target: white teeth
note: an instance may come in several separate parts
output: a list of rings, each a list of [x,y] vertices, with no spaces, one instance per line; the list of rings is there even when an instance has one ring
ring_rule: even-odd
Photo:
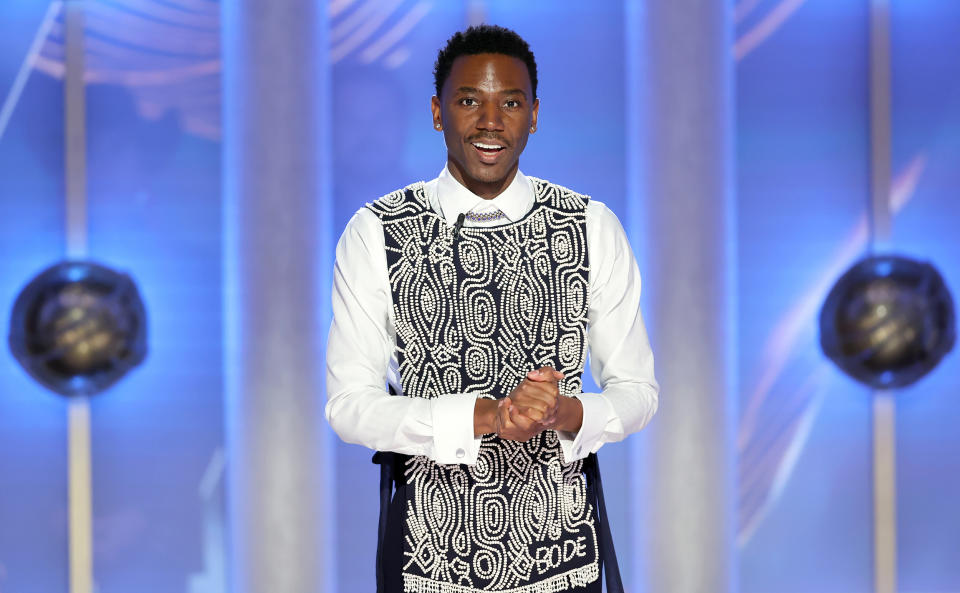
[[[485,149],[499,149],[504,148],[500,145],[492,145],[476,142],[472,144],[478,148]]]

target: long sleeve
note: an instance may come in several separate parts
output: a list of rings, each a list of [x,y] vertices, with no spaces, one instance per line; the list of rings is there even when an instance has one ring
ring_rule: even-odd
[[[578,396],[583,406],[583,420],[581,428],[576,434],[559,433],[564,459],[569,462],[585,457],[606,443],[619,441],[643,428],[657,410],[659,388],[654,376],[654,360],[640,310],[641,279],[636,261],[622,226],[614,214],[602,203],[592,200],[587,210],[587,238],[590,261],[590,304],[588,312],[588,341],[591,371],[602,393],[584,393]]]
[[[332,299],[333,318],[327,346],[327,392],[326,418],[336,433],[345,441],[377,450],[427,456],[439,463],[475,463],[481,440],[473,437],[473,416],[477,394],[448,394],[432,400],[392,396],[384,389],[387,383],[399,388],[400,384],[394,361],[395,335],[391,297],[381,223],[374,213],[364,208],[357,212],[347,226],[337,246]]]
[[[332,299],[333,318],[327,348],[327,420],[344,441],[379,450],[426,456],[439,463],[476,464],[481,440],[473,436],[473,415],[477,394],[446,394],[431,400],[390,396],[384,388],[388,383],[399,390],[401,385],[395,357],[395,327],[381,223],[374,213],[363,208],[351,219],[337,246]],[[638,268],[625,234],[615,215],[605,205],[592,199],[587,210],[587,238],[590,261],[590,304],[588,312],[588,342],[592,374],[602,390],[600,394],[584,393],[578,396],[583,406],[583,423],[578,433],[558,433],[565,461],[571,462],[598,450],[604,443],[618,441],[646,426],[658,406],[658,387],[654,377],[653,357],[639,308],[641,283]]]

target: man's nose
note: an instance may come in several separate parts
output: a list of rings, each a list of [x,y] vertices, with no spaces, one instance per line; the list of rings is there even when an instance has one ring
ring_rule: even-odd
[[[503,126],[502,113],[497,103],[492,101],[486,101],[483,105],[480,111],[480,116],[477,123],[477,128],[492,131],[503,131]]]

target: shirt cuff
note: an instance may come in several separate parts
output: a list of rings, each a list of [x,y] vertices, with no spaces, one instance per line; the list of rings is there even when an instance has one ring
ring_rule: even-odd
[[[557,431],[563,457],[564,463],[568,464],[587,457],[591,453],[597,451],[602,444],[601,438],[607,423],[611,408],[609,402],[602,396],[598,394],[581,394],[574,396],[581,401],[583,412],[583,417],[580,430],[576,433]]]
[[[474,416],[477,394],[468,393],[466,394],[446,394],[434,399],[430,400],[433,432],[433,460],[439,464],[457,464],[476,465],[482,439],[474,437]]]

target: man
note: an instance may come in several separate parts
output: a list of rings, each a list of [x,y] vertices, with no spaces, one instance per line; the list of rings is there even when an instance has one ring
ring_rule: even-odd
[[[537,67],[527,43],[511,30],[483,25],[455,34],[438,54],[431,108],[435,130],[442,131],[449,159],[437,179],[403,188],[361,209],[349,223],[337,247],[333,297],[334,318],[328,345],[328,420],[343,440],[383,452],[375,457],[382,464],[380,541],[378,547],[378,591],[449,593],[475,591],[600,591],[600,565],[608,570],[608,591],[619,587],[593,452],[642,428],[656,411],[658,396],[652,356],[639,308],[640,278],[630,247],[617,218],[601,203],[519,171],[519,157],[538,124]],[[601,394],[582,393],[582,374],[588,350]]]

